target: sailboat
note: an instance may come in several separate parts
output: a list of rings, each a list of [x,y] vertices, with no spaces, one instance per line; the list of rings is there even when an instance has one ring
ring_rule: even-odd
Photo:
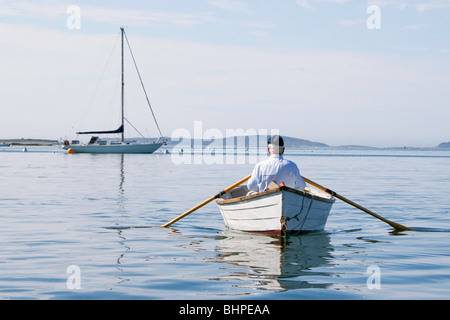
[[[155,116],[152,109],[146,92],[142,80],[129,44],[123,27],[121,27],[121,61],[122,65],[121,82],[121,124],[119,128],[115,130],[103,131],[93,131],[77,132],[77,135],[81,134],[82,135],[88,134],[93,135],[87,144],[82,144],[77,140],[72,140],[70,143],[68,140],[64,140],[62,147],[70,153],[108,153],[131,154],[151,154],[161,147],[165,142]],[[125,120],[128,122],[124,115],[124,37],[126,40],[143,89],[149,106],[160,135],[159,139],[151,143],[140,143],[125,141],[124,131],[125,125]],[[120,134],[120,139],[112,140],[102,140],[97,136],[103,134]]]

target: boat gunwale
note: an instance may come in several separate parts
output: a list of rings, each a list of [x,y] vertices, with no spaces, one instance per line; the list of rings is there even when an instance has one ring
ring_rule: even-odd
[[[335,201],[334,197],[328,198],[322,197],[308,192],[304,190],[297,190],[289,187],[283,186],[278,187],[254,194],[249,195],[230,199],[224,199],[220,198],[215,201],[219,205],[224,205],[242,202],[249,200],[260,198],[268,195],[275,194],[279,192],[281,193],[285,191],[315,200],[316,200],[328,203],[334,203]]]

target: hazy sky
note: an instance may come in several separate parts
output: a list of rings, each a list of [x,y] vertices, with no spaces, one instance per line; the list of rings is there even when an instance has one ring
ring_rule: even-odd
[[[124,26],[162,132],[168,137],[177,129],[183,128],[193,132],[195,121],[202,121],[203,129],[215,128],[225,133],[226,129],[278,129],[281,134],[325,143],[331,145],[354,144],[378,146],[434,146],[450,138],[450,0],[384,0],[376,1],[342,0],[236,0],[54,1],[50,0],[34,1],[0,0],[0,138],[75,138],[77,130],[116,129],[119,125],[120,89],[120,48],[119,27]],[[158,136],[135,72],[127,56],[126,77],[126,93],[127,117],[144,135]]]

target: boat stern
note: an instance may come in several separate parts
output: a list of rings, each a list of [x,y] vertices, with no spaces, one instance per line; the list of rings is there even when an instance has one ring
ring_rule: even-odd
[[[263,195],[260,193],[253,195],[229,199],[218,199],[216,202],[221,212],[225,225],[229,228],[234,230],[280,234],[281,232],[281,215],[282,209],[281,192],[270,192],[272,193]]]
[[[306,189],[302,191],[295,190],[287,187],[281,187],[246,196],[243,188],[234,190],[226,194],[220,199],[216,200],[222,215],[226,227],[235,230],[273,234],[280,235],[291,233],[305,233],[309,232],[322,231],[325,227],[331,208],[335,200],[334,198],[324,193],[318,193],[314,190]]]

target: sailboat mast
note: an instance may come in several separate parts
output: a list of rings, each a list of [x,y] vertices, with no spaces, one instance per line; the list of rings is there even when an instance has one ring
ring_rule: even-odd
[[[121,120],[122,128],[124,128],[124,29],[125,28],[121,27],[121,69],[122,67],[121,74]],[[124,130],[122,130],[121,136],[121,140],[123,143],[124,139]]]

